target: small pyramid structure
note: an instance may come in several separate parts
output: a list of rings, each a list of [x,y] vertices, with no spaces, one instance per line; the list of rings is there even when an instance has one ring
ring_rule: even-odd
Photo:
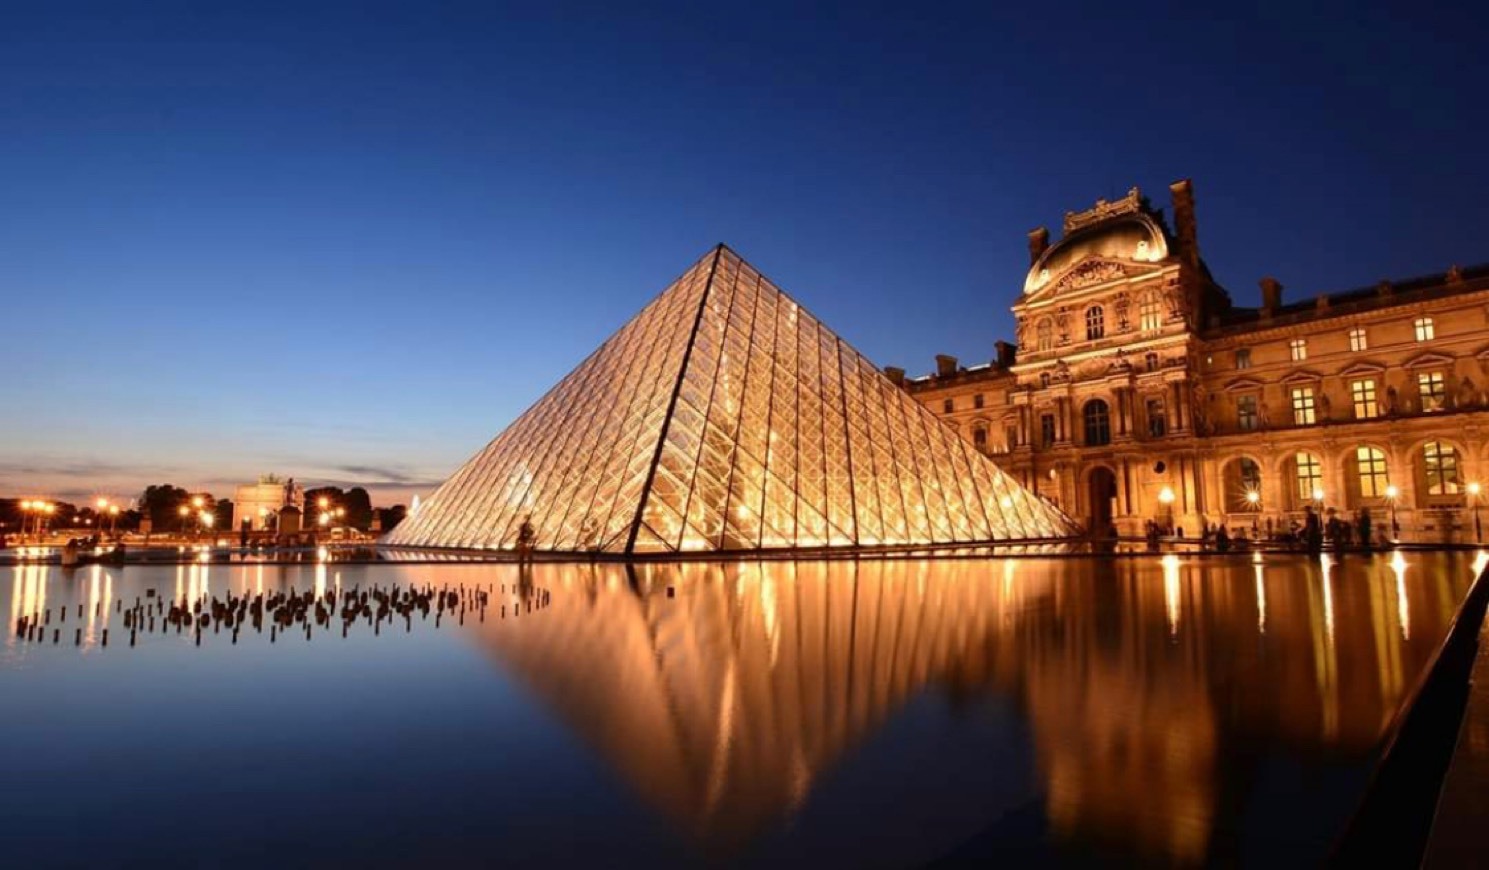
[[[532,523],[536,550],[630,555],[935,545],[1062,538],[1077,533],[1068,517],[1023,488],[733,251],[721,244],[696,263],[453,475],[381,541],[387,546],[514,550],[524,521]]]

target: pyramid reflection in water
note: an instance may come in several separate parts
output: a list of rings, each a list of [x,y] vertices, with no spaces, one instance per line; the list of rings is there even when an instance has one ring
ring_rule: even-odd
[[[525,519],[532,522],[537,550],[626,554],[945,544],[1059,538],[1075,533],[1070,519],[1017,484],[879,372],[875,367],[725,246],[708,253],[449,479],[384,541],[395,546],[512,549]]]

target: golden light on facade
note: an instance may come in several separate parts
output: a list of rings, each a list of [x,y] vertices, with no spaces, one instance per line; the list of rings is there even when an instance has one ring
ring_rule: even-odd
[[[1176,496],[1171,487],[1165,486],[1160,491],[1158,495],[1159,502],[1165,505],[1170,505],[1174,503]]]
[[[1467,492],[1472,496],[1476,497],[1480,495],[1481,491],[1481,486],[1479,482],[1474,481],[1467,484]]]
[[[1321,502],[1325,499],[1325,491],[1321,488],[1315,487],[1311,494],[1314,501]]]
[[[1248,490],[1245,495],[1246,500],[1249,505],[1254,506],[1258,505],[1261,501],[1261,497],[1259,492],[1255,490]]]
[[[198,509],[204,508],[205,500],[203,496],[198,495],[193,497],[191,501],[192,506]]]
[[[1385,492],[1386,499],[1391,499],[1393,500],[1398,498],[1400,494],[1399,488],[1395,484],[1386,485]]]

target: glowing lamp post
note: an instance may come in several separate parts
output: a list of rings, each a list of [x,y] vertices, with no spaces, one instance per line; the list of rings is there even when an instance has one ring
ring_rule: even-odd
[[[178,507],[178,515],[180,518],[180,530],[184,538],[186,531],[187,518],[191,512],[190,507],[186,505],[182,505]]]
[[[1477,542],[1482,543],[1482,528],[1480,514],[1480,503],[1481,485],[1476,481],[1470,482],[1467,486],[1467,491],[1473,504],[1474,523]]]
[[[1166,522],[1169,528],[1173,527],[1172,518],[1172,506],[1175,500],[1175,495],[1173,491],[1170,487],[1165,486],[1160,491],[1158,495],[1158,500],[1163,507]]]
[[[1399,541],[1400,532],[1397,516],[1397,500],[1400,494],[1398,486],[1392,485],[1387,485],[1385,489],[1385,495],[1389,506],[1393,541]]]
[[[1257,521],[1257,515],[1260,509],[1261,495],[1257,490],[1252,489],[1246,492],[1245,497],[1248,507],[1252,513],[1252,534],[1255,538],[1259,533],[1259,529]]]

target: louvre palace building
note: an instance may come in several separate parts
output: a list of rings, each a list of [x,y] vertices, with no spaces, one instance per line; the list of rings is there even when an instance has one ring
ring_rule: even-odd
[[[1201,258],[1192,184],[1187,179],[1170,185],[1171,219],[1134,188],[1122,199],[1066,214],[1058,241],[1044,227],[1029,233],[1030,267],[1013,310],[1017,324],[1017,345],[999,341],[992,361],[964,366],[951,356],[938,356],[935,373],[911,379],[894,367],[885,373],[1018,481],[1093,530],[1141,535],[1149,519],[1196,537],[1203,525],[1223,522],[1235,532],[1286,528],[1309,508],[1346,512],[1371,511],[1378,534],[1390,532],[1393,515],[1403,541],[1473,541],[1480,480],[1489,482],[1489,404],[1489,267],[1463,268],[1341,292],[1285,300],[1281,282],[1261,279],[1261,308],[1237,307]]]

